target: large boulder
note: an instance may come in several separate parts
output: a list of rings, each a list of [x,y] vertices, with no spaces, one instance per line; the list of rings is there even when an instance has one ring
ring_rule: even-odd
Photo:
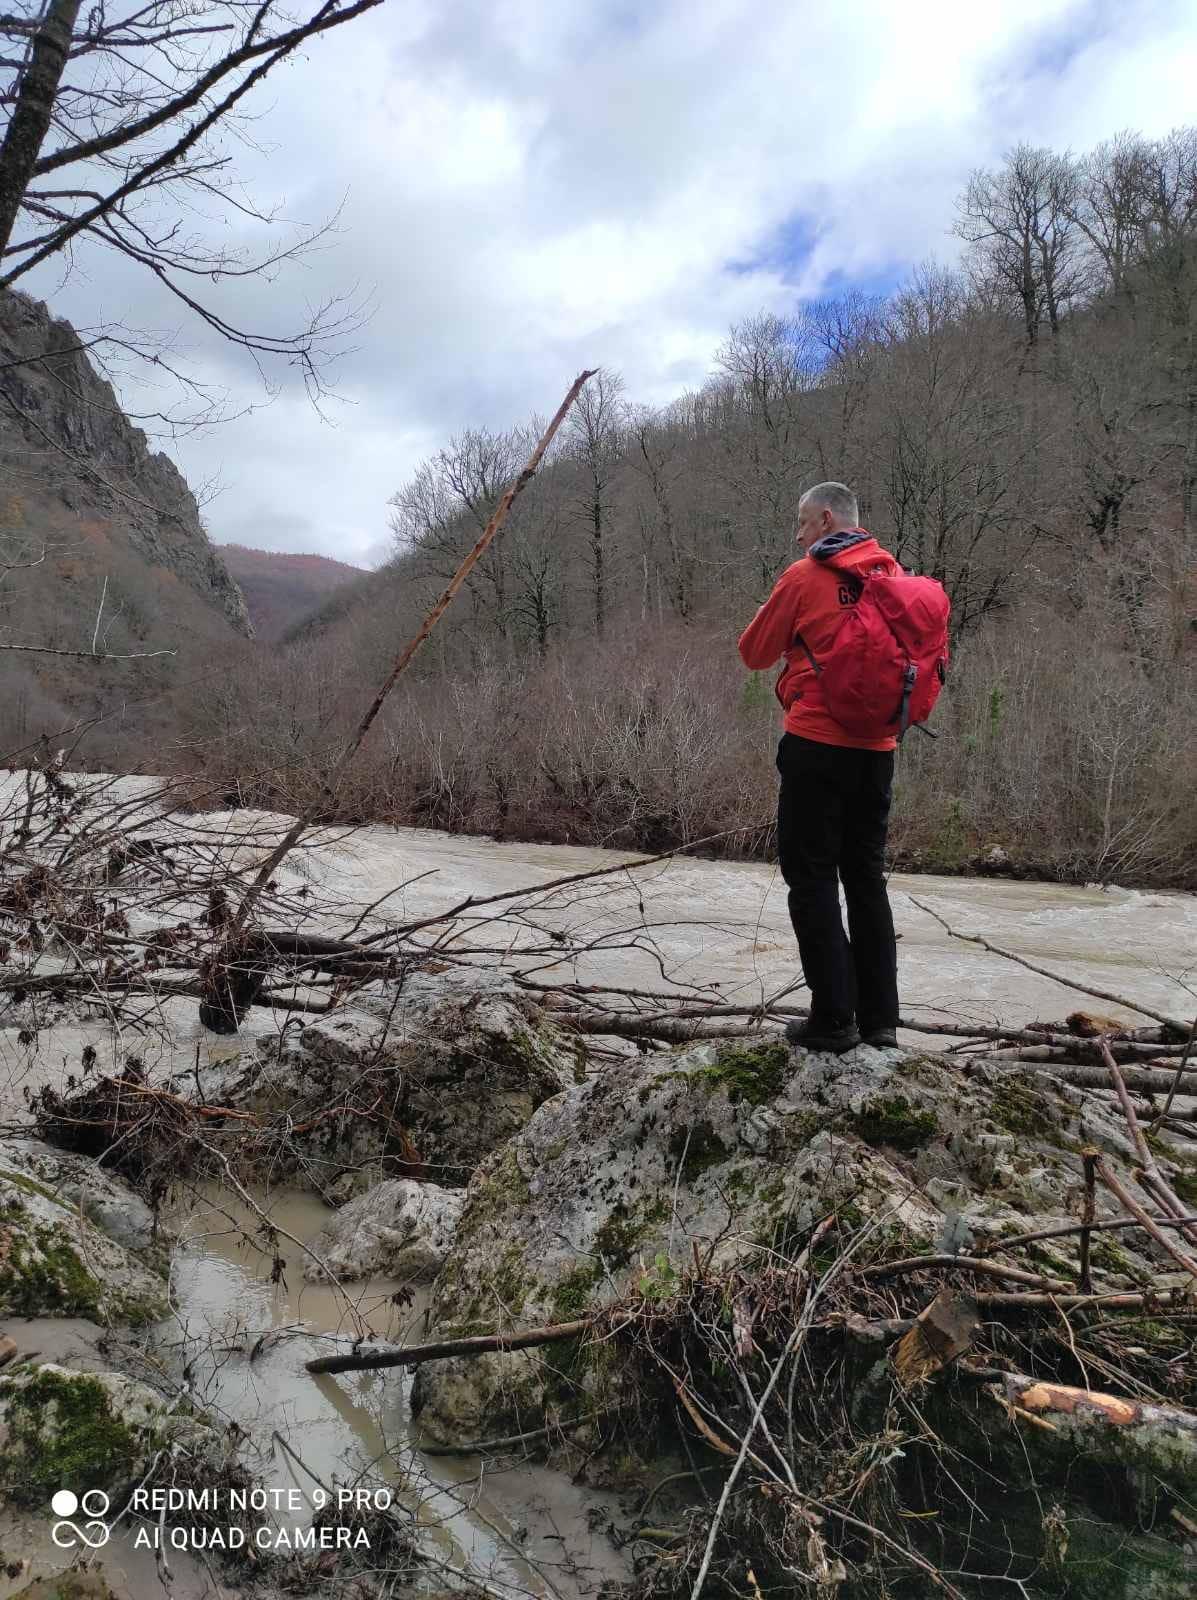
[[[326,1227],[308,1242],[309,1249],[318,1260],[309,1259],[304,1274],[310,1280],[350,1281],[382,1276],[412,1279],[430,1278],[439,1270],[449,1251],[464,1203],[464,1192],[408,1179],[388,1180],[340,1207]]]
[[[674,1483],[704,1461],[724,1472],[753,1407],[817,1275],[839,1272],[830,1321],[810,1342],[772,1401],[799,1492],[841,1501],[843,1484],[871,1477],[895,1549],[919,1540],[922,1560],[1012,1574],[1032,1600],[1181,1600],[1197,1591],[1197,1563],[1184,1541],[1194,1484],[1169,1420],[1135,1423],[1134,1438],[1081,1452],[1060,1426],[992,1383],[994,1369],[1063,1372],[1065,1385],[1117,1374],[1100,1342],[1076,1356],[1067,1315],[1047,1292],[983,1325],[987,1352],[971,1370],[950,1366],[910,1402],[890,1360],[893,1339],[930,1305],[942,1280],[976,1294],[1009,1285],[923,1269],[901,1279],[841,1278],[863,1264],[879,1272],[914,1255],[991,1252],[1010,1236],[1078,1220],[1084,1151],[1095,1147],[1132,1188],[1134,1152],[1117,1106],[1024,1066],[861,1048],[839,1058],[789,1051],[774,1038],[680,1049],[624,1062],[552,1099],[472,1180],[453,1246],[434,1287],[430,1339],[574,1322],[620,1299],[622,1315],[533,1349],[429,1361],[417,1368],[410,1404],[425,1437],[449,1445],[515,1435],[536,1440],[593,1481]],[[728,1573],[751,1561],[763,1586],[783,1569],[771,1564],[793,1530],[749,1482],[719,1544]],[[1141,1231],[1093,1236],[1094,1289],[1132,1292],[1164,1283],[1175,1264]],[[1187,1381],[1185,1326],[1143,1319],[1111,1351],[1133,1386],[1137,1362],[1150,1392]],[[1077,1281],[1076,1233],[1019,1251],[1017,1266],[1069,1285]],[[1197,1192],[1197,1160],[1182,1148],[1155,1139],[1158,1165],[1187,1199]],[[813,1579],[838,1570],[803,1522],[800,1542]],[[830,1517],[823,1531],[832,1550],[852,1535]],[[981,1548],[974,1543],[979,1499],[988,1516]],[[1099,1188],[1098,1217],[1121,1209]],[[667,1526],[701,1514],[678,1505]]]
[[[698,1254],[707,1269],[766,1264],[788,1240],[805,1238],[818,1220],[832,1213],[870,1230],[871,1244],[911,1254],[932,1249],[961,1213],[969,1234],[980,1240],[1073,1218],[1082,1145],[1095,1144],[1120,1163],[1132,1155],[1124,1124],[1115,1111],[1048,1076],[990,1062],[963,1069],[947,1057],[860,1048],[841,1058],[788,1050],[773,1038],[666,1051],[622,1063],[546,1102],[528,1125],[475,1175],[449,1256],[435,1283],[431,1327],[447,1337],[566,1321],[621,1297],[632,1284],[665,1295]],[[411,1403],[426,1434],[444,1443],[502,1433],[553,1407],[561,1389],[550,1349],[430,1363],[418,1368]],[[1094,1245],[1099,1282],[1128,1289],[1156,1269],[1137,1235]],[[1037,1246],[1038,1269],[1075,1271],[1072,1239]],[[605,1355],[600,1343],[570,1357],[586,1391],[598,1392],[602,1379],[585,1368]],[[557,1408],[577,1412],[576,1387]]]
[[[34,1138],[0,1140],[0,1167],[29,1176],[64,1205],[80,1212],[124,1249],[163,1263],[172,1238],[143,1198],[121,1180],[102,1168],[94,1159],[56,1149]]]
[[[9,1145],[0,1151],[0,1315],[79,1317],[101,1324],[145,1324],[167,1315],[166,1255],[147,1229],[139,1200],[83,1158],[67,1158],[59,1168],[56,1152],[43,1152],[33,1145]],[[96,1224],[98,1215],[124,1240],[135,1241],[144,1248],[134,1249]]]
[[[156,1454],[168,1445],[214,1464],[222,1453],[215,1432],[195,1416],[176,1414],[156,1391],[130,1376],[106,1372],[75,1372],[51,1362],[0,1375],[0,1492],[17,1505],[46,1509],[54,1492],[67,1487],[78,1495],[93,1488],[113,1494],[143,1475]]]
[[[420,1176],[448,1186],[464,1185],[481,1162],[523,1128],[540,1104],[585,1076],[585,1045],[554,1027],[541,1009],[507,982],[412,974],[400,989],[364,995],[358,1007],[260,1044],[253,1055],[201,1072],[201,1089],[208,1103],[252,1111],[274,1126],[274,1133],[239,1144],[237,1158],[276,1181],[283,1176],[308,1184],[339,1202],[391,1176]]]

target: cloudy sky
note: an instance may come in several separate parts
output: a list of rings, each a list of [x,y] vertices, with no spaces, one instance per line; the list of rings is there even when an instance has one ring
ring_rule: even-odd
[[[577,370],[602,363],[623,371],[631,398],[661,403],[702,381],[731,322],[849,285],[887,289],[927,255],[953,256],[954,199],[972,167],[994,163],[1019,139],[1081,150],[1125,127],[1156,135],[1195,118],[1197,0],[997,0],[970,6],[951,0],[481,0],[388,0],[378,9],[328,36],[259,90],[256,149],[230,146],[254,196],[286,220],[314,225],[340,209],[338,230],[318,252],[221,302],[245,325],[285,334],[332,292],[353,295],[373,311],[335,367],[337,397],[317,413],[291,370],[270,369],[280,393],[267,405],[260,379],[236,350],[204,335],[117,256],[82,253],[69,280],[52,271],[22,283],[81,324],[111,318],[169,330],[191,370],[253,410],[233,423],[180,440],[171,450],[192,483],[220,482],[204,513],[213,538],[370,564],[385,548],[388,495],[447,436],[474,423],[503,427],[553,410]],[[130,380],[125,403],[151,409],[153,397]],[[241,243],[235,223],[220,223],[221,239]]]

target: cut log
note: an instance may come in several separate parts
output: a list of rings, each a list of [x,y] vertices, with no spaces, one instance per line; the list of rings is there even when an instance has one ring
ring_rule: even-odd
[[[1150,1404],[1105,1393],[1040,1381],[1026,1375],[1010,1373],[991,1385],[991,1391],[1015,1422],[1029,1423],[1026,1440],[1073,1457],[1079,1452],[1090,1461],[1155,1478],[1189,1501],[1197,1474],[1197,1415],[1183,1408]]]
[[[971,1301],[944,1287],[916,1318],[913,1326],[895,1344],[889,1357],[897,1378],[906,1387],[925,1381],[955,1360],[970,1347],[981,1324],[976,1307]]]

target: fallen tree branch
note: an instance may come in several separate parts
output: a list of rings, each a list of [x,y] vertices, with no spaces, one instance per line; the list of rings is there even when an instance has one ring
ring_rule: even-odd
[[[1137,1218],[1147,1231],[1176,1262],[1197,1281],[1197,1261],[1176,1246],[1161,1229],[1156,1219],[1152,1218],[1121,1183],[1103,1159],[1099,1157],[1096,1162],[1096,1172],[1111,1193]]]
[[[1038,1288],[1050,1293],[1067,1292],[1070,1286],[1044,1276],[982,1258],[940,1253],[910,1258],[859,1268],[849,1273],[849,1277],[881,1279],[929,1269],[953,1269],[996,1277]]]
[[[349,1354],[322,1357],[306,1363],[307,1370],[315,1375],[415,1365],[427,1360],[459,1356],[470,1357],[492,1352],[504,1352],[535,1347],[575,1337],[588,1329],[596,1319],[589,1317],[505,1334],[481,1335],[438,1341],[419,1345],[357,1350]]]
[[[1016,1066],[1022,1064],[1076,1087],[1088,1089],[1110,1089],[1110,1080],[1107,1068],[1096,1066],[1084,1066],[1065,1063],[1044,1063],[1022,1058],[1000,1060],[1001,1066]],[[1131,1067],[1124,1069],[1123,1078],[1126,1087],[1142,1094],[1164,1094],[1174,1080],[1174,1072],[1168,1068]],[[981,1067],[995,1059],[991,1056],[976,1058]],[[973,1064],[971,1060],[961,1064],[965,1073],[969,1072]],[[1197,1074],[1189,1074],[1194,1077],[1192,1092],[1197,1093]]]
[[[1177,1066],[1175,1078],[1170,1088],[1164,1105],[1153,1122],[1153,1131],[1157,1131],[1170,1113],[1172,1104],[1191,1056],[1197,1037],[1197,1015],[1195,1015],[1181,1058]]]
[[[441,1457],[451,1457],[488,1454],[493,1455],[513,1450],[525,1444],[559,1432],[563,1433],[588,1424],[604,1413],[592,1413],[569,1421],[553,1422],[540,1427],[506,1437],[472,1441],[458,1445],[436,1444],[423,1444],[418,1447],[422,1454]]]

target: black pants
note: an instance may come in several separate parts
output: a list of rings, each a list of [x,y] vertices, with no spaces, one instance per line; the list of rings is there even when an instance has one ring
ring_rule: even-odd
[[[855,1017],[862,1032],[895,1027],[898,1017],[895,935],[883,873],[895,754],[825,745],[787,733],[780,740],[776,761],[781,775],[778,815],[779,866],[789,890],[788,905],[811,998],[811,1016],[821,1023],[845,1023]],[[837,877],[843,885],[848,917],[848,935],[842,925]]]

